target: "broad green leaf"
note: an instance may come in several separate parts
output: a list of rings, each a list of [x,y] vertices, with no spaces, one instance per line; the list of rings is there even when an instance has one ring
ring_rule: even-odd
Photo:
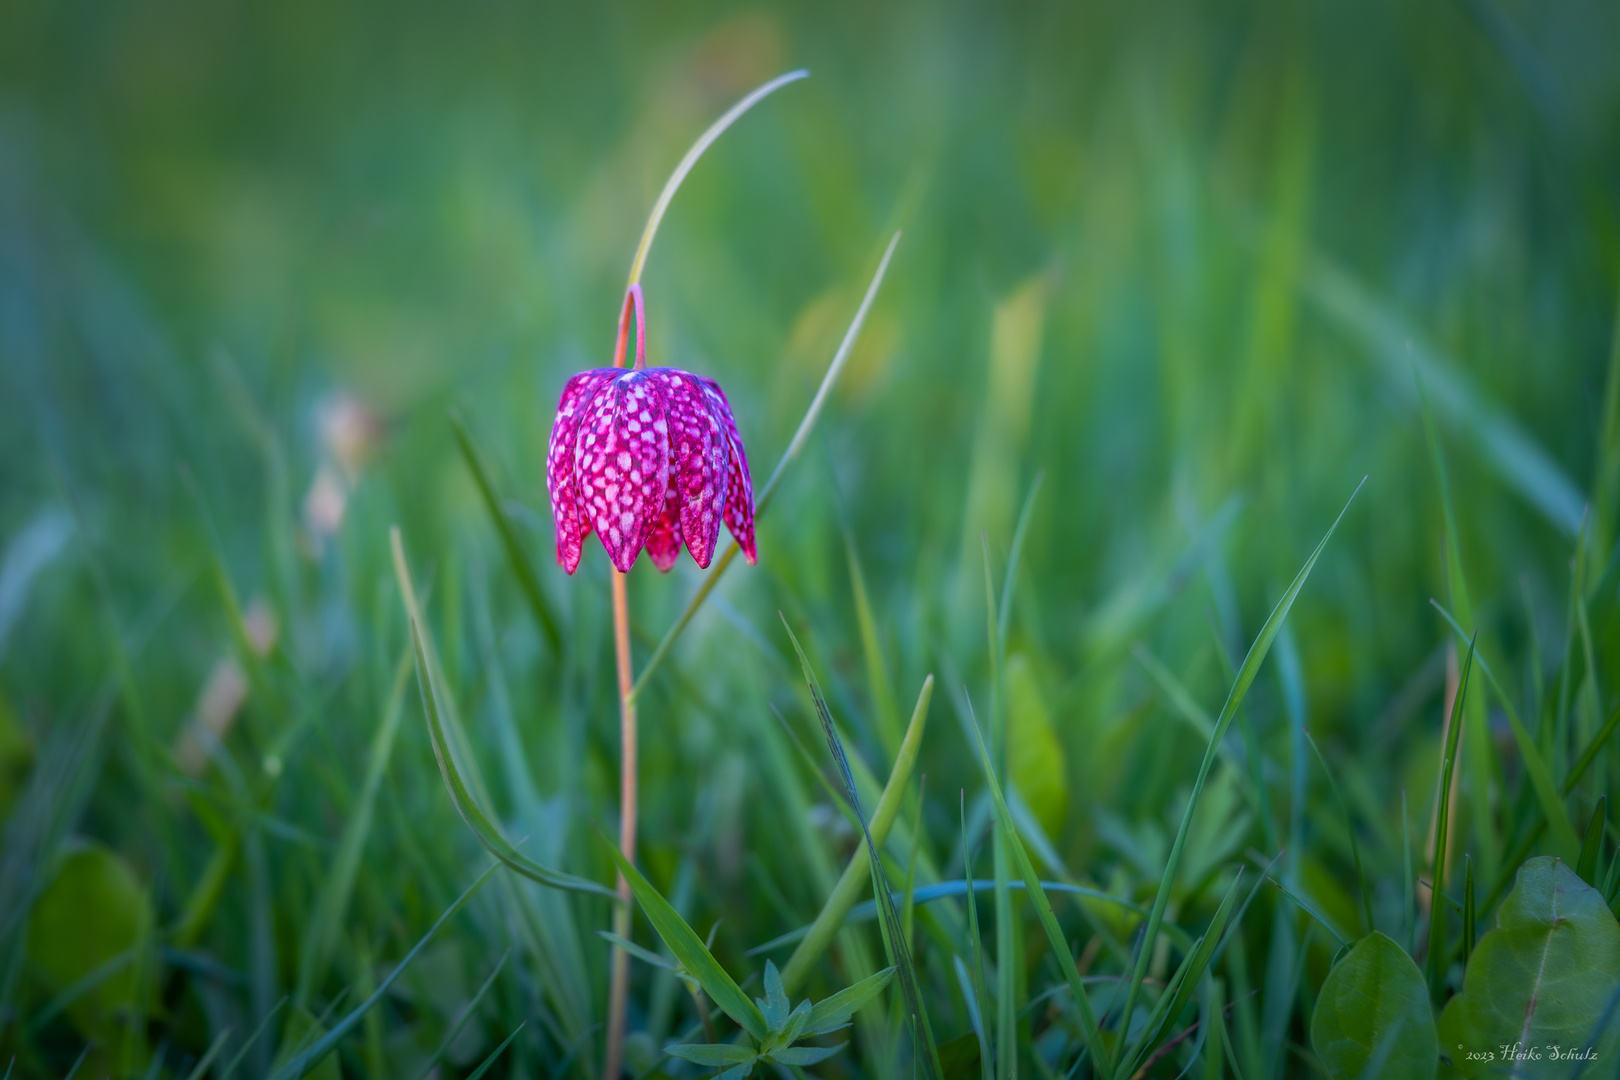
[[[790,1045],[801,1037],[808,1022],[812,1007],[810,1000],[803,1000],[789,1015],[785,1023],[773,1040],[776,1047],[782,1047]]]
[[[611,856],[628,883],[635,898],[672,954],[722,1010],[756,1039],[765,1040],[769,1029],[760,1010],[716,960],[700,938],[668,902],[618,849],[604,838]]]
[[[1568,865],[1548,855],[1530,859],[1519,870],[1515,885],[1497,912],[1496,927],[1482,937],[1465,973],[1462,1013],[1465,1051],[1498,1051],[1505,1046],[1576,1048],[1586,1045],[1620,981],[1620,927],[1598,891],[1581,880]],[[1540,1059],[1512,1062],[1515,1077],[1564,1076],[1570,1066],[1543,1052]],[[1620,1052],[1620,1024],[1611,1024],[1598,1041],[1598,1061],[1611,1063]]]
[[[1436,1022],[1437,1038],[1442,1059],[1436,1076],[1442,1080],[1451,1076],[1474,1077],[1477,1072],[1476,1064],[1468,1058],[1465,1046],[1466,1033],[1464,1027],[1465,995],[1459,994],[1451,998],[1442,1010]]]
[[[672,1056],[701,1065],[715,1067],[750,1062],[756,1058],[756,1053],[751,1047],[728,1044],[680,1044],[667,1047],[666,1052]]]
[[[816,1064],[833,1056],[847,1044],[842,1043],[831,1047],[786,1047],[772,1052],[769,1056],[770,1060],[792,1066],[806,1066]]]
[[[791,1004],[784,990],[780,974],[773,962],[767,959],[765,969],[764,982],[766,993],[765,997],[755,999],[764,1017],[768,1030],[773,1033],[781,1032],[786,1025],[791,1011]]]
[[[97,1067],[104,1061],[117,1072],[126,1071],[116,1064],[144,1061],[144,1032],[131,1026],[133,1017],[144,1014],[150,988],[151,965],[142,961],[141,952],[148,948],[153,929],[151,897],[124,860],[113,851],[95,842],[72,846],[58,860],[54,875],[35,903],[29,927],[27,958],[55,998],[46,1009],[52,1013],[65,1011],[80,1032],[100,1045]]]
[[[814,1004],[799,1037],[805,1037],[829,1033],[845,1026],[852,1015],[858,1011],[873,997],[885,988],[896,971],[890,966]]]
[[[1330,972],[1318,998],[1310,1027],[1310,1043],[1333,1080],[1357,1080],[1372,1069],[1377,1077],[1426,1079],[1434,1075],[1438,1059],[1436,1025],[1424,979],[1415,962],[1391,938],[1375,931],[1357,943]]]

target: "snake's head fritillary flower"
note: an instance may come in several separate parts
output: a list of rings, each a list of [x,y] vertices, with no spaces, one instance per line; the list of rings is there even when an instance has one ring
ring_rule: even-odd
[[[615,569],[628,573],[643,548],[662,571],[672,568],[684,543],[699,567],[708,568],[716,552],[721,522],[726,524],[750,564],[756,561],[753,525],[754,501],[746,454],[727,397],[714,381],[671,367],[641,368],[595,368],[574,375],[564,386],[550,438],[546,478],[556,527],[558,563],[571,575],[577,569],[586,537],[597,532]],[[642,323],[639,287],[632,288],[638,325]]]

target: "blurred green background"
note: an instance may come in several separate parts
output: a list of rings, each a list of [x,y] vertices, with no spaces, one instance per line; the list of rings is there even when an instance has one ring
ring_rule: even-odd
[[[1291,849],[1284,873],[1346,927],[1360,919],[1343,820],[1301,730],[1324,748],[1357,825],[1379,925],[1402,925],[1402,794],[1420,870],[1434,795],[1451,635],[1429,598],[1459,608],[1420,401],[1434,416],[1480,646],[1560,770],[1598,727],[1620,682],[1612,576],[1620,455],[1614,339],[1620,259],[1620,7],[1602,2],[602,5],[23,0],[0,6],[0,684],[0,1051],[25,1075],[62,1076],[93,1040],[86,1074],[183,1076],[217,1038],[227,1061],[284,994],[292,997],[238,1066],[256,1077],[324,1010],[353,1007],[485,863],[440,781],[424,729],[386,537],[399,524],[494,811],[535,859],[609,882],[618,749],[604,554],[593,540],[574,579],[555,568],[542,467],[556,398],[570,372],[608,362],[624,273],[651,201],[690,140],[745,90],[794,66],[812,72],[748,114],[701,162],[675,200],[645,274],[652,359],[717,377],[731,397],[759,485],[788,442],[894,229],[905,231],[879,299],[818,430],[760,524],[758,567],[734,566],[650,687],[642,706],[643,865],[740,979],[760,962],[743,950],[810,920],[854,841],[768,708],[820,745],[777,610],[807,642],[853,749],[886,776],[897,728],[926,673],[938,680],[924,752],[923,852],[960,877],[959,788],[984,825],[982,780],[959,719],[990,700],[982,548],[1000,590],[1021,505],[1041,474],[1013,592],[1004,679],[1012,778],[1070,875],[1149,904],[1203,744],[1154,675],[1160,664],[1212,716],[1255,631],[1364,475],[1365,486],[1315,571],[1245,708],[1240,752],[1267,798],[1249,807],[1229,778],[1199,858],[1222,888],[1190,881],[1175,916],[1197,923],[1247,856]],[[415,1076],[509,945],[512,956],[438,1067],[461,1076],[527,1018],[500,1072],[585,1075],[599,1066],[608,907],[512,881],[459,914],[327,1067],[357,1076]],[[1335,948],[1274,891],[1261,892],[1240,942],[1255,995],[1234,1012],[1246,1076],[1309,1074],[1303,1024]],[[1463,747],[1460,848],[1493,883],[1533,809],[1500,706],[1480,701],[1476,745]],[[554,650],[526,601],[451,432],[454,407],[489,459],[565,642]],[[638,1067],[696,1015],[670,978],[638,965],[631,1021]],[[668,577],[641,561],[630,581],[639,662],[701,580],[685,559]],[[968,1029],[948,956],[918,946],[941,1043]],[[1611,747],[1567,802],[1578,829],[1620,775]],[[826,1075],[874,1075],[883,1056],[863,1034]],[[819,993],[844,984],[852,963],[836,949],[814,977]],[[852,574],[859,565],[875,622],[864,642]],[[1034,951],[1030,997],[1054,982]]]

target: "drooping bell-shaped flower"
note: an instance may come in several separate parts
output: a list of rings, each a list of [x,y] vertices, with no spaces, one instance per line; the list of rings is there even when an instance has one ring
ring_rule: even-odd
[[[727,399],[715,381],[670,367],[644,368],[643,315],[639,285],[630,288],[625,315],[633,302],[638,332],[637,366],[591,369],[574,375],[564,387],[550,438],[546,477],[556,526],[558,563],[571,575],[577,568],[587,535],[597,532],[615,569],[628,573],[643,547],[663,572],[674,566],[683,542],[700,568],[709,566],[717,549],[720,523],[725,522],[750,565],[756,561],[753,525],[754,501],[746,454]],[[622,321],[619,356],[628,329]]]

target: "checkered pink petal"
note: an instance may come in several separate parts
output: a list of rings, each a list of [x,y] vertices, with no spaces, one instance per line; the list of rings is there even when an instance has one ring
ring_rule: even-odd
[[[755,510],[754,497],[745,449],[731,409],[723,391],[713,379],[702,379],[713,412],[722,422],[729,448],[729,466],[724,509],[724,521],[751,566],[757,561],[753,518]]]
[[[715,554],[726,496],[727,443],[721,419],[716,415],[702,382],[697,377],[674,368],[659,368],[648,371],[664,388],[670,441],[672,489],[678,497],[679,531],[698,567],[708,568]]]
[[[647,372],[630,370],[604,384],[594,396],[579,425],[576,441],[575,467],[583,514],[600,536],[614,567],[621,572],[629,572],[664,508],[669,475],[669,444],[662,396]]]
[[[679,556],[682,544],[682,535],[676,469],[670,468],[663,507],[646,541],[645,550],[661,572],[666,572],[673,567]]]
[[[675,368],[595,369],[573,376],[565,387],[551,435],[547,464],[547,481],[557,533],[558,561],[570,575],[578,568],[585,536],[597,532],[616,570],[627,573],[643,548],[661,571],[671,570],[684,544],[699,567],[708,568],[717,552],[720,523],[726,523],[750,563],[756,560],[753,527],[754,503],[746,456],[726,397],[715,382]]]
[[[557,557],[559,564],[571,575],[577,567],[582,553],[582,542],[591,530],[589,519],[582,513],[574,463],[575,441],[581,417],[592,397],[603,384],[619,373],[616,368],[586,370],[572,377],[564,387],[551,434],[547,460],[547,486],[556,527]]]

